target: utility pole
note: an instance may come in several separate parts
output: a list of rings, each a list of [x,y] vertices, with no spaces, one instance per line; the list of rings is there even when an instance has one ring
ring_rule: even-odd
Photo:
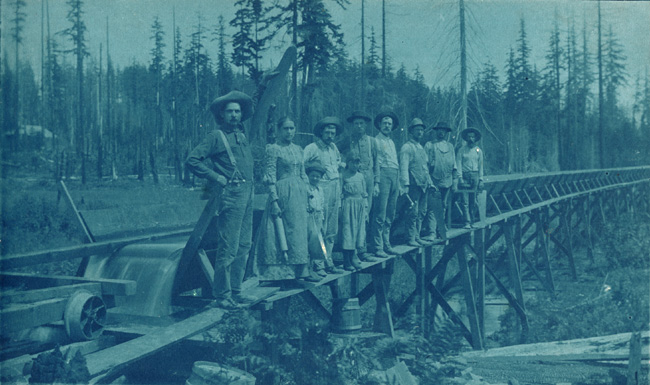
[[[460,57],[461,71],[460,75],[461,77],[460,81],[461,101],[461,124],[460,128],[461,132],[467,128],[467,94],[466,90],[467,86],[466,84],[467,80],[466,67],[466,52],[465,19],[465,13],[464,0],[459,0],[460,12]]]

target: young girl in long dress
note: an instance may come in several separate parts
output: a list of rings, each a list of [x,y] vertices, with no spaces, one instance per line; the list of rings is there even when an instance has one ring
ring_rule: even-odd
[[[357,250],[361,249],[365,246],[366,232],[366,212],[368,208],[367,192],[364,175],[359,172],[360,157],[357,151],[350,151],[347,158],[346,167],[342,177],[342,191],[343,197],[340,217],[341,247],[343,251],[344,263],[344,269],[351,271],[358,270],[362,267],[359,259],[357,255]]]

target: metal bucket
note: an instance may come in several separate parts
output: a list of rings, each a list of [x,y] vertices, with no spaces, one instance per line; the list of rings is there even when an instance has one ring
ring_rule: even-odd
[[[221,365],[214,362],[198,361],[194,363],[190,377],[186,380],[185,385],[255,385],[256,381],[255,377],[248,373],[238,369]]]
[[[358,298],[340,298],[338,299],[333,299],[332,314],[332,328],[334,331],[343,333],[356,331],[361,329],[361,322],[360,307]]]

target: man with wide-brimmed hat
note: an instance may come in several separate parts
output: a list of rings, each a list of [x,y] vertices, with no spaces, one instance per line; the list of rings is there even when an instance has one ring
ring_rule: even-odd
[[[459,150],[456,156],[456,161],[460,177],[459,189],[472,191],[463,193],[463,210],[465,223],[464,227],[468,229],[472,227],[472,214],[476,208],[476,191],[483,190],[484,162],[484,157],[483,152],[479,147],[477,143],[481,138],[481,132],[474,128],[467,128],[461,132],[461,136],[466,143]]]
[[[341,190],[339,168],[345,165],[342,160],[341,155],[334,141],[337,135],[341,133],[342,127],[338,118],[329,116],[324,118],[315,125],[314,132],[314,142],[306,146],[304,150],[303,157],[305,164],[316,160],[320,162],[326,171],[323,175],[319,185],[323,191],[324,201],[324,227],[325,243],[328,255],[331,255],[333,247],[338,231],[338,217],[341,200]],[[332,272],[342,271],[331,265],[327,265],[325,271]]]
[[[208,180],[208,189],[212,192],[221,191],[218,215],[206,232],[209,242],[216,242],[216,256],[214,272],[213,295],[216,301],[214,305],[227,309],[234,309],[254,299],[241,293],[241,286],[252,241],[252,206],[254,194],[253,185],[253,158],[250,146],[244,134],[242,122],[251,117],[253,112],[252,99],[244,93],[237,91],[232,92],[217,98],[211,103],[210,109],[220,127],[209,133],[197,147],[192,150],[186,161],[186,165],[195,175]]]
[[[425,126],[421,119],[415,117],[411,122],[408,129],[409,133],[409,141],[403,145],[400,151],[400,191],[407,196],[412,203],[409,212],[406,217],[406,223],[408,234],[408,245],[415,247],[420,247],[426,244],[420,237],[421,225],[427,210],[427,190],[433,185],[429,174],[427,153],[424,148],[420,143],[424,133]]]
[[[377,159],[379,164],[380,173],[379,184],[379,194],[373,202],[373,209],[371,215],[371,236],[372,241],[368,249],[380,258],[387,258],[391,254],[397,254],[390,244],[390,229],[394,218],[399,190],[399,163],[395,145],[390,136],[394,128],[399,127],[399,120],[393,112],[386,110],[379,113],[374,120],[374,125],[379,131],[375,138],[378,151]]]
[[[455,192],[458,182],[458,174],[454,146],[447,140],[447,136],[453,130],[445,123],[439,123],[432,127],[433,133],[433,140],[426,143],[425,148],[428,156],[429,164],[429,170],[432,181],[436,189],[430,189],[428,193],[428,208],[425,220],[429,233],[424,235],[423,238],[430,239],[435,238],[446,239],[447,226],[445,220],[445,213],[449,199],[449,195],[450,189]]]
[[[340,142],[339,150],[347,156],[351,151],[355,151],[360,157],[360,166],[359,171],[364,177],[367,190],[367,198],[368,206],[366,222],[369,223],[369,217],[373,202],[373,198],[379,194],[380,171],[379,167],[377,145],[374,137],[367,135],[366,131],[367,125],[372,119],[361,111],[354,111],[347,117],[346,121],[352,125],[348,135],[344,140]],[[367,261],[371,262],[376,260],[367,251],[367,244],[357,250],[359,257],[362,261]],[[367,229],[368,238],[370,238],[370,231]]]

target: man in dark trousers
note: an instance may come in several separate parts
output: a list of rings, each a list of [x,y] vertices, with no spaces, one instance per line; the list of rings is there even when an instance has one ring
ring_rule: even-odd
[[[425,127],[424,123],[418,118],[414,118],[409,125],[409,141],[404,144],[400,151],[400,193],[405,194],[411,203],[411,207],[407,216],[406,223],[409,237],[408,245],[419,248],[427,243],[420,238],[421,225],[427,210],[427,190],[433,186],[429,173],[427,153],[424,148],[420,143],[422,139]]]
[[[217,241],[214,274],[213,295],[215,299],[215,306],[227,309],[235,309],[254,300],[250,297],[241,293],[241,286],[252,241],[252,227],[254,187],[253,182],[253,159],[250,145],[245,137],[242,122],[251,117],[253,112],[252,99],[247,95],[238,91],[233,91],[214,100],[210,107],[219,128],[209,133],[204,139],[189,155],[186,161],[187,167],[198,177],[208,179],[208,190],[216,191],[221,190],[220,202],[216,214],[216,226],[208,228],[207,233]]]

